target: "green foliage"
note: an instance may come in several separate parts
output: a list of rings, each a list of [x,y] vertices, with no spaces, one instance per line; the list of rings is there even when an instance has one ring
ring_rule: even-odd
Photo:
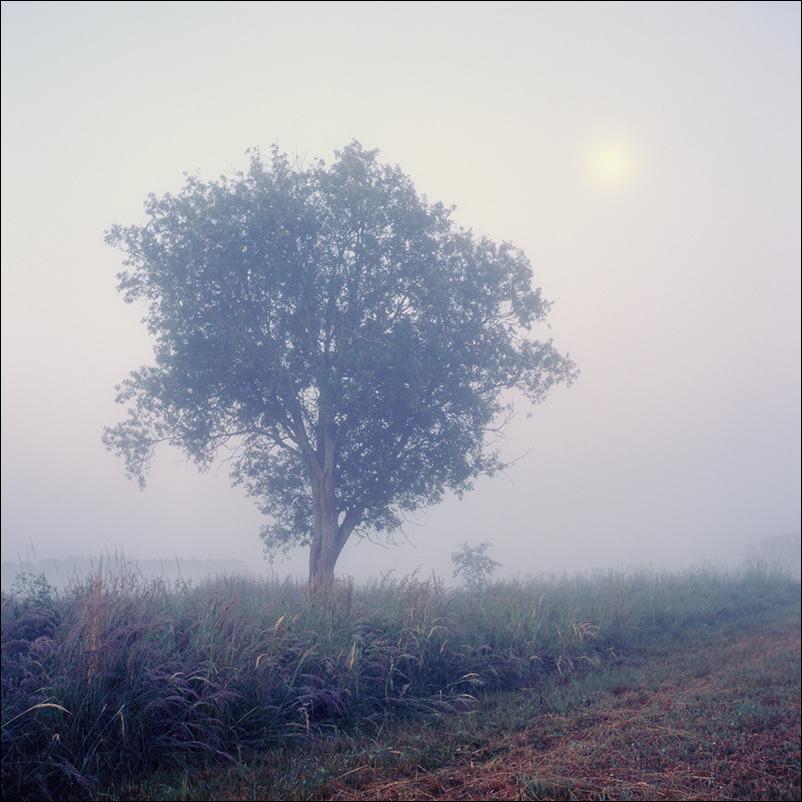
[[[470,548],[467,543],[463,541],[459,550],[451,555],[451,559],[455,566],[452,576],[457,577],[461,575],[468,588],[476,590],[480,590],[488,584],[491,575],[501,564],[486,555],[485,552],[492,544],[488,542],[483,542]]]
[[[572,383],[577,367],[547,342],[530,338],[529,329],[546,318],[549,305],[531,285],[532,271],[526,255],[508,243],[497,244],[454,226],[448,208],[419,197],[408,177],[353,141],[329,165],[294,166],[274,147],[270,161],[255,152],[248,172],[206,183],[191,177],[179,194],[148,198],[146,225],[111,228],[106,242],[123,250],[128,271],[119,274],[119,288],[127,302],[144,301],[148,328],[155,338],[155,365],[132,372],[119,389],[117,401],[129,405],[129,419],[104,431],[105,445],[125,458],[129,475],[143,483],[156,444],[169,441],[202,466],[209,466],[222,446],[229,448],[233,480],[243,486],[272,520],[262,532],[268,551],[310,544],[312,572],[329,573],[352,532],[393,532],[408,511],[440,501],[445,490],[466,493],[475,477],[502,468],[498,453],[487,448],[486,433],[502,426],[510,408],[500,392],[513,387],[536,404],[556,382]]]
[[[19,603],[28,607],[36,605],[47,605],[52,601],[56,591],[49,583],[44,573],[35,574],[28,572],[20,572],[14,579],[11,589],[11,595],[18,599]]]

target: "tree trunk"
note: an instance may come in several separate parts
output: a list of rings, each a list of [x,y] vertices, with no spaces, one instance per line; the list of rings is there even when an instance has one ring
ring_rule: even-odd
[[[328,432],[324,432],[315,458],[311,459],[309,464],[314,518],[314,528],[310,556],[309,582],[314,583],[321,581],[332,581],[334,577],[334,568],[345,541],[350,531],[346,534],[339,525],[335,491],[335,452],[334,437]]]
[[[312,483],[313,504],[314,512],[314,528],[310,558],[310,569],[309,578],[310,582],[314,582],[325,577],[333,579],[334,568],[339,552],[336,548],[337,534],[337,512],[334,500],[333,485],[329,476],[324,474]]]
[[[343,548],[351,534],[360,525],[365,507],[358,504],[347,510],[339,508],[336,495],[337,473],[336,466],[337,458],[336,433],[334,428],[320,423],[317,447],[313,453],[307,454],[305,461],[311,487],[313,511],[313,530],[309,566],[309,584],[331,583],[334,579],[334,569]]]

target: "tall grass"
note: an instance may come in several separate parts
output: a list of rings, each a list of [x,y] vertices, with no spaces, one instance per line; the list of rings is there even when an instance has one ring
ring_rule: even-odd
[[[545,675],[585,667],[694,626],[720,626],[746,613],[753,615],[799,600],[799,584],[755,568],[728,575],[699,569],[682,575],[638,573],[569,578],[542,578],[495,584],[482,591],[448,590],[436,579],[382,580],[362,588],[346,581],[312,591],[296,584],[225,578],[196,587],[144,579],[131,569],[103,567],[58,595],[33,577],[2,600],[2,799],[72,799],[93,797],[109,778],[137,777],[159,768],[188,768],[208,760],[239,761],[243,751],[350,727],[380,727],[389,716],[452,710],[471,703],[477,690],[527,686]]]

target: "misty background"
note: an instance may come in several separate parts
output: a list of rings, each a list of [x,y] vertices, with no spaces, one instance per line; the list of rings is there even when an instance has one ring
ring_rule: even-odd
[[[411,518],[396,546],[350,541],[338,562],[338,573],[361,580],[387,573],[452,576],[451,554],[463,543],[493,542],[488,554],[503,566],[495,576],[635,567],[678,569],[703,561],[731,561],[759,553],[761,540],[779,538],[798,561],[800,522],[800,4],[795,2],[695,3],[476,3],[2,2],[2,561],[84,565],[105,555],[155,565],[217,561],[209,566],[306,577],[308,556],[303,549],[268,565],[258,535],[263,518],[241,491],[232,489],[224,466],[202,476],[177,452],[161,448],[144,493],[124,477],[124,465],[100,444],[101,428],[124,418],[113,389],[130,371],[153,360],[141,309],[125,305],[115,290],[123,256],[104,245],[103,232],[113,224],[142,223],[145,197],[178,191],[188,173],[208,180],[247,165],[246,149],[273,144],[303,159],[326,158],[355,138],[404,170],[428,199],[456,206],[454,218],[463,227],[524,249],[534,265],[534,283],[554,303],[545,332],[583,371],[573,388],[558,388],[527,418],[524,407],[508,429],[502,454],[518,461],[507,473]]]

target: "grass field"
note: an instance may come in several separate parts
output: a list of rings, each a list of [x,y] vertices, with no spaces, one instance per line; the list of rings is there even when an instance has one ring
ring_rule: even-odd
[[[502,583],[474,593],[444,588],[437,580],[383,582],[359,589],[345,582],[312,595],[303,587],[229,579],[198,587],[166,587],[131,574],[102,572],[58,596],[32,576],[3,601],[2,799],[800,799],[800,582],[754,567],[729,574],[700,569],[680,575],[637,573]]]

